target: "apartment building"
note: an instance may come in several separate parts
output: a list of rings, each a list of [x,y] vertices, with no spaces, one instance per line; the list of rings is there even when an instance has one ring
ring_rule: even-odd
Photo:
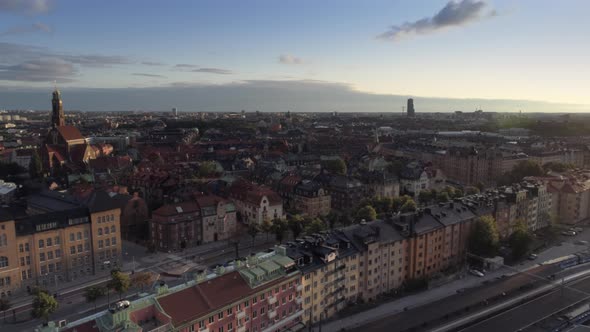
[[[260,224],[265,220],[271,220],[279,218],[284,218],[283,203],[282,198],[268,187],[256,185],[252,183],[242,180],[238,180],[233,183],[229,190],[229,198],[235,205],[236,209],[240,214],[243,222],[247,224],[252,223]]]
[[[357,301],[359,274],[359,251],[343,233],[334,232],[325,234],[316,234],[312,236],[307,236],[294,242],[287,243],[287,256],[294,260],[301,273],[302,308],[304,312],[302,319],[307,324],[314,324],[333,315],[344,308],[349,303]]]
[[[307,180],[303,180],[300,184],[295,187],[294,196],[295,210],[299,211],[304,215],[314,217],[324,216],[330,213],[331,209],[331,195],[325,190],[322,187],[318,182]]]
[[[49,288],[58,286],[60,282],[75,280],[82,277],[106,272],[121,262],[120,208],[105,192],[94,192],[86,202],[77,202],[65,194],[48,192],[30,196],[28,208],[15,206],[3,209],[0,215],[0,296],[9,295],[21,289],[42,285]],[[59,211],[49,211],[50,206]]]
[[[197,273],[195,280],[172,288],[162,285],[158,287],[155,294],[133,301],[129,307],[119,310],[112,309],[99,316],[94,315],[69,324],[64,330],[68,332],[79,331],[86,326],[94,327],[94,331],[107,332],[126,330],[152,331],[207,332],[231,331],[240,332],[271,332],[292,328],[301,323],[303,312],[301,305],[301,274],[296,268],[293,260],[286,256],[285,247],[277,248],[249,257],[247,263],[239,261],[237,265],[226,268],[219,268],[214,271]]]
[[[166,204],[152,212],[152,218],[150,221],[150,235],[151,240],[159,250],[165,251],[178,250],[198,245],[202,243],[201,221],[201,210],[195,201],[188,201],[174,204]]]
[[[215,195],[196,195],[195,198],[197,204],[200,209],[201,220],[200,222],[202,238],[202,243],[207,243],[229,239],[235,236],[237,231],[237,224],[236,209],[234,203]]]

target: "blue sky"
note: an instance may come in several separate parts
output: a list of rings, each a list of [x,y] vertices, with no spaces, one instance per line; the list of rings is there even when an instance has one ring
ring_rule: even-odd
[[[175,95],[184,108],[198,109],[206,105],[191,99],[191,91],[216,88],[220,99],[217,105],[209,101],[206,106],[231,111],[240,101],[224,106],[224,98],[235,99],[246,91],[258,93],[243,103],[251,107],[271,110],[264,89],[270,81],[286,95],[307,89],[320,94],[337,91],[331,103],[322,96],[322,106],[333,109],[342,108],[342,92],[353,102],[361,96],[363,100],[387,100],[378,107],[367,103],[364,110],[377,111],[387,110],[388,97],[442,98],[425,110],[453,110],[458,106],[456,99],[483,99],[471,102],[473,108],[480,106],[502,111],[516,111],[524,107],[531,111],[589,111],[590,97],[586,91],[590,81],[590,44],[588,38],[590,23],[585,16],[590,9],[590,2],[582,0],[525,0],[517,1],[448,0],[304,1],[173,1],[150,1],[0,0],[0,90],[0,108],[43,107],[46,100],[34,100],[23,106],[22,93],[40,93],[51,88],[56,79],[65,95],[82,93],[89,98],[100,88],[100,97],[118,96],[112,103],[102,102],[100,107],[117,110],[124,108],[167,108],[177,100],[167,100],[171,88],[186,91],[186,95]],[[165,99],[147,105],[143,100],[125,99],[123,91],[133,91],[144,88]],[[288,108],[310,110],[308,105],[300,108],[294,97]],[[93,109],[79,98],[79,104],[69,106],[81,109]],[[531,104],[524,100],[552,102]],[[506,100],[517,99],[512,106]]]

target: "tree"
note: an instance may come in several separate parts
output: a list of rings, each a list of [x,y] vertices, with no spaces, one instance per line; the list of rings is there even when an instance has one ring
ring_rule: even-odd
[[[501,178],[499,182],[505,185],[509,185],[513,183],[521,181],[524,177],[535,176],[541,176],[545,174],[545,172],[539,163],[531,160],[524,160],[526,161],[521,161],[516,165],[515,165],[511,171],[507,173]]]
[[[421,190],[418,196],[419,201],[423,204],[426,204],[433,200],[433,196],[430,194],[433,193],[429,190]]]
[[[372,205],[378,213],[386,213],[390,211],[392,207],[393,202],[391,198],[387,197],[382,197],[384,198],[380,198],[374,199],[372,203],[367,205]],[[362,206],[366,205],[368,204],[365,204]]]
[[[93,286],[85,289],[84,296],[87,302],[92,302],[94,305],[95,312],[96,310],[96,301],[101,297],[102,297],[106,295],[106,289],[103,287],[97,287]]]
[[[141,271],[143,272],[134,273],[131,278],[131,284],[135,286],[140,288],[143,293],[144,288],[147,287],[151,286],[151,285],[155,280],[154,276],[151,272],[145,271]]]
[[[275,219],[272,224],[272,231],[275,235],[277,242],[282,243],[285,233],[288,229],[288,225],[286,220],[280,219]]]
[[[373,207],[369,205],[366,205],[358,210],[356,216],[359,220],[372,221],[377,219],[377,213]]]
[[[494,257],[497,251],[499,243],[499,236],[496,225],[495,219],[491,216],[487,215],[488,216],[483,216],[476,220],[472,227],[468,240],[469,251],[474,255],[486,257]]]
[[[326,226],[324,222],[321,219],[315,218],[305,227],[305,234],[309,235],[320,232],[326,230]]]
[[[39,291],[33,300],[32,307],[32,317],[42,319],[47,323],[50,315],[58,308],[58,303],[56,299],[45,291]]]
[[[415,201],[411,199],[407,200],[406,201],[401,207],[400,210],[403,213],[411,212],[415,212],[417,209],[417,205]]]
[[[29,171],[31,178],[38,178],[42,177],[43,173],[43,166],[42,161],[37,150],[33,150],[33,151],[29,166]]]
[[[3,317],[5,323],[6,321],[6,311],[8,311],[11,307],[12,306],[8,298],[0,298],[0,311],[4,312],[3,313]]]
[[[304,228],[304,218],[297,214],[288,219],[288,226],[292,233],[294,238],[298,238],[301,233],[303,232]]]
[[[261,223],[260,228],[263,232],[267,234],[267,240],[268,242],[268,237],[271,232],[272,232],[273,228],[273,224],[269,219],[265,219],[262,221],[262,225]]]
[[[247,231],[250,236],[251,236],[252,240],[252,247],[254,247],[255,238],[260,231],[260,227],[255,223],[251,223],[248,225],[248,229]]]
[[[339,217],[337,214],[331,211],[330,212],[329,214],[325,216],[325,220],[327,220],[328,224],[330,229],[333,229],[338,221]]]
[[[327,170],[331,173],[337,174],[344,175],[347,173],[347,167],[346,163],[341,159],[339,158],[337,159],[331,160],[327,160],[323,162],[323,168]]]
[[[466,195],[470,195],[479,194],[480,192],[479,188],[472,186],[468,186],[463,189],[465,189],[465,193]]]
[[[513,232],[509,238],[509,243],[512,250],[512,254],[513,258],[518,259],[522,258],[529,250],[533,240],[532,236],[527,228],[526,223],[522,221],[518,221],[515,226]]]
[[[123,294],[129,289],[131,283],[128,275],[120,271],[114,270],[111,274],[111,279],[109,282],[108,287],[113,290],[119,294],[119,299],[121,299]]]
[[[212,176],[210,175],[216,174],[215,173],[217,169],[216,163],[212,161],[205,161],[200,163],[198,171],[198,176],[202,178],[205,177]]]
[[[567,164],[558,162],[550,162],[543,165],[543,169],[546,171],[551,171],[561,173],[575,168],[575,166],[571,164]]]
[[[438,193],[436,198],[438,202],[443,202],[441,203],[448,202],[450,200],[449,193],[446,191],[442,191]]]

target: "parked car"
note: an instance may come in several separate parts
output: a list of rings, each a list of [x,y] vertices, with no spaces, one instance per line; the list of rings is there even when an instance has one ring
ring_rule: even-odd
[[[575,231],[577,233],[581,233],[583,232],[583,228],[579,227],[574,227],[569,229],[572,231]]]
[[[475,276],[482,277],[486,276],[485,275],[484,273],[478,270],[474,269],[470,269],[469,272],[470,273]]]
[[[115,303],[115,308],[118,310],[122,309],[127,308],[130,306],[130,302],[126,300],[121,300],[123,301],[117,301],[119,302]]]
[[[455,292],[459,294],[460,294],[465,292],[466,290],[466,288],[462,288],[460,289],[459,289]]]
[[[562,231],[561,234],[567,236],[575,236],[576,234],[576,232],[574,231],[568,230],[570,231]]]
[[[528,257],[529,260],[534,260],[538,258],[538,255],[533,253],[531,253]]]
[[[580,245],[588,245],[588,241],[584,240],[579,240],[575,242],[575,244]]]

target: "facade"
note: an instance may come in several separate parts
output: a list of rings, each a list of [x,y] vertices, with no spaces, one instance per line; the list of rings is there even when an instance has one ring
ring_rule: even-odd
[[[429,176],[426,170],[420,163],[416,162],[412,162],[407,165],[402,170],[400,176],[400,187],[403,192],[417,197],[421,190],[430,190],[430,181]]]
[[[326,190],[323,189],[320,184],[314,181],[305,180],[295,187],[294,194],[295,210],[299,211],[304,215],[314,217],[324,216],[330,213],[331,209],[331,197]]]
[[[332,208],[341,211],[346,211],[356,207],[361,200],[366,197],[366,187],[357,179],[341,175],[337,175],[332,177],[329,183],[328,188],[331,198],[331,202]]]
[[[200,210],[201,219],[200,224],[201,225],[202,243],[208,243],[220,240],[226,240],[235,236],[237,231],[237,224],[236,209],[234,203],[214,195],[197,195],[195,199]]]
[[[413,100],[414,99],[410,98],[407,101],[407,116],[410,117],[415,117],[415,112]]]
[[[178,250],[198,245],[202,243],[201,220],[201,212],[197,203],[193,201],[164,205],[152,213],[152,218],[150,222],[150,229],[151,241],[158,249],[163,251]]]
[[[9,295],[24,287],[31,288],[36,285],[43,285],[47,287],[56,287],[61,281],[71,281],[85,276],[105,273],[115,266],[121,264],[120,209],[111,201],[105,192],[94,194],[87,202],[77,203],[62,199],[60,194],[43,193],[32,197],[31,201],[38,202],[34,208],[28,209],[28,213],[14,209],[3,210],[0,222],[0,281],[0,294]],[[57,210],[40,209],[41,206],[53,207]]]
[[[547,179],[548,183],[548,190],[552,195],[551,210],[551,214],[557,218],[559,223],[568,224],[588,223],[590,216],[590,173],[583,171],[575,171],[563,176]]]
[[[243,181],[235,181],[230,188],[229,195],[230,200],[235,204],[236,210],[240,213],[242,221],[247,224],[252,223],[260,224],[265,220],[271,221],[278,218],[284,218],[283,203],[281,198],[277,193],[266,187],[256,185]]]

